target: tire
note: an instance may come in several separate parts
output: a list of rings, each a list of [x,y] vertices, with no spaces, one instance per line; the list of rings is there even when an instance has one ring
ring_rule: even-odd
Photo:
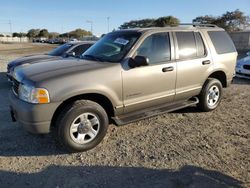
[[[79,100],[81,101],[76,101],[71,104],[64,109],[59,115],[56,122],[56,127],[58,139],[61,144],[70,152],[78,152],[90,150],[96,146],[102,141],[106,134],[108,128],[109,122],[107,114],[103,107],[96,103],[92,101],[88,100]]]
[[[199,96],[199,99],[200,101],[198,105],[199,109],[205,112],[208,112],[213,110],[216,109],[219,104],[221,100],[222,94],[222,86],[221,82],[217,79],[213,78],[208,78],[203,87],[201,92]]]

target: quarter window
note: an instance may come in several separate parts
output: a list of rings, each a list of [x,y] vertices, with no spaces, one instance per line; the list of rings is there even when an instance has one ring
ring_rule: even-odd
[[[167,33],[156,33],[158,34],[153,34],[146,38],[136,52],[136,55],[144,56],[148,58],[149,60],[149,64],[155,64],[168,61],[171,59],[171,55],[170,44],[169,34]]]
[[[208,33],[211,39],[217,53],[217,54],[221,54],[228,53],[236,52],[236,50],[234,44],[231,39],[229,35],[224,31],[208,31]]]

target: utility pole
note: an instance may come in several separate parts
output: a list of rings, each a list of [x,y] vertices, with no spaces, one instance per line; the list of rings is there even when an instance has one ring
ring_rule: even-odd
[[[93,36],[93,21],[89,20],[86,21],[86,22],[91,24],[91,32]]]
[[[108,34],[109,32],[109,25],[110,17],[107,17],[107,22]]]
[[[12,24],[10,19],[8,23],[9,25],[10,31],[11,37],[12,35]]]

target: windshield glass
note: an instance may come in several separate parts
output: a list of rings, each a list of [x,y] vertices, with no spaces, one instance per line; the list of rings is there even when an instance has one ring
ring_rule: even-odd
[[[48,53],[48,55],[55,56],[61,56],[74,45],[72,44],[64,44],[54,49]]]
[[[137,32],[114,32],[106,35],[102,38],[85,52],[82,56],[83,59],[93,60],[100,61],[117,62],[121,61],[134,44],[140,36],[141,34]]]

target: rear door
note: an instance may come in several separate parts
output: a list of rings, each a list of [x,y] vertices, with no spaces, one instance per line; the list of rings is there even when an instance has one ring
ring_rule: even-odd
[[[184,100],[188,99],[193,96],[198,95],[203,85],[209,74],[213,70],[213,65],[210,53],[206,47],[206,43],[202,37],[202,33],[195,31],[176,31],[175,34],[176,53],[177,65],[177,72],[176,91],[176,95],[175,100]]]
[[[175,93],[176,71],[176,63],[172,61],[173,48],[170,46],[173,42],[170,33],[166,32],[152,34],[146,37],[135,51],[133,58],[137,55],[144,56],[149,59],[149,65],[134,68],[130,68],[122,71],[123,83],[123,96],[125,109],[124,112],[126,113],[138,110],[167,103],[173,101]]]

